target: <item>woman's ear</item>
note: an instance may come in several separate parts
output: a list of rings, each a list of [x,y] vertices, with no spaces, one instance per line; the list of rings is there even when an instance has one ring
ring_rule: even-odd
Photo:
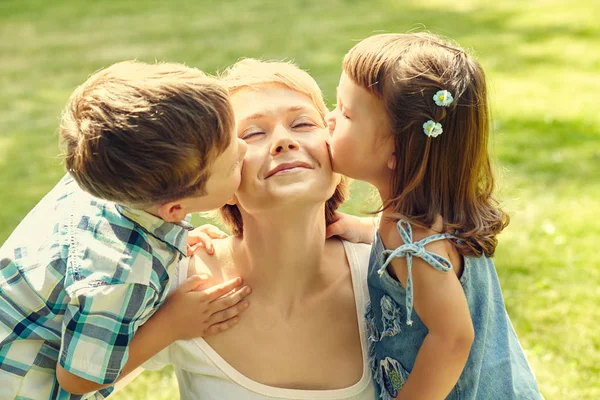
[[[336,182],[336,184],[335,182],[336,187],[340,184],[342,179],[342,175],[338,173],[334,173],[335,178],[334,178]]]
[[[236,196],[235,194],[225,203],[232,206],[239,204]]]

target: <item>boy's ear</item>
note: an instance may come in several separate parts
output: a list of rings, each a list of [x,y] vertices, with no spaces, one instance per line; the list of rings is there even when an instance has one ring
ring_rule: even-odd
[[[164,203],[158,206],[158,213],[160,218],[168,222],[179,222],[186,218],[187,213],[184,204],[180,201],[173,201]]]

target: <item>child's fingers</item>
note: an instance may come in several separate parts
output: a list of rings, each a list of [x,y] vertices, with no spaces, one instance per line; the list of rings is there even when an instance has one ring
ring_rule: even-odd
[[[187,247],[187,256],[190,257],[192,256],[198,247],[203,247],[203,245],[202,243],[198,243],[194,245],[190,245],[188,242]]]
[[[239,322],[239,317],[235,317],[230,319],[223,322],[212,325],[205,331],[203,336],[205,337],[214,335],[229,329]]]
[[[193,230],[188,236],[187,244],[192,247],[196,245],[201,241],[199,237],[197,236],[198,232],[197,230]]]
[[[195,234],[197,237],[199,241],[198,242],[194,248],[194,250],[202,245],[205,249],[207,253],[211,255],[214,254],[214,248],[211,237],[206,233],[204,232],[196,232]]]
[[[333,221],[336,222],[340,220],[345,214],[339,211],[335,211],[334,214]]]
[[[340,223],[336,222],[335,222],[326,227],[326,238],[328,238],[339,235],[343,234],[344,232],[343,228]]]
[[[200,275],[193,275],[189,277],[181,284],[177,290],[180,291],[184,292],[188,292],[192,291],[204,283],[208,280],[208,275],[204,274]]]
[[[228,237],[228,235],[222,231],[216,228],[217,227],[213,227],[206,232],[212,239],[224,239]]]
[[[202,300],[210,302],[232,291],[238,287],[242,284],[242,277],[238,277],[231,280],[208,288],[202,292]]]
[[[215,312],[231,307],[239,303],[252,292],[249,286],[244,287],[233,291],[211,302],[211,310]]]
[[[208,323],[211,325],[220,323],[233,318],[237,316],[249,307],[249,302],[245,300],[230,307],[217,312],[213,313],[208,320]]]
[[[207,234],[210,238],[215,239],[221,239],[226,238],[229,236],[224,232],[222,231],[217,227],[213,225],[209,224],[205,224],[198,228],[198,230]]]

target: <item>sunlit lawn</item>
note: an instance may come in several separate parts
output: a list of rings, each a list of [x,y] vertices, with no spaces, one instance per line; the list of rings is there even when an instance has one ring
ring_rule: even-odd
[[[123,59],[179,61],[214,73],[244,56],[294,60],[318,80],[331,104],[340,70],[341,56],[359,39],[376,32],[402,32],[425,28],[451,37],[477,53],[489,76],[495,130],[492,149],[497,159],[501,195],[512,216],[512,223],[501,237],[496,262],[509,312],[547,399],[600,399],[600,337],[597,326],[600,319],[600,222],[600,115],[597,110],[600,91],[600,29],[594,16],[600,15],[600,8],[595,0],[506,2],[468,1],[249,1],[86,1],[64,0],[59,2],[4,0],[0,3],[0,183],[0,242],[4,241],[21,219],[64,173],[57,148],[57,129],[60,113],[71,91],[95,70]],[[171,399],[177,396],[176,381],[170,370],[143,374],[114,399]],[[365,209],[366,186],[357,185],[347,211],[356,212]]]

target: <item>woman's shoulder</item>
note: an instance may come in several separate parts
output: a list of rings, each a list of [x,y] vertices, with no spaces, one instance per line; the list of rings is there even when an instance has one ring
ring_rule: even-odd
[[[209,285],[217,284],[225,281],[225,276],[224,271],[228,265],[232,264],[232,258],[230,242],[230,238],[218,239],[213,240],[214,254],[208,254],[204,248],[198,248],[193,255],[189,257],[189,263],[186,276],[198,275],[205,274],[209,276]]]
[[[326,253],[333,257],[340,259],[346,259],[352,268],[356,264],[363,264],[368,263],[371,248],[371,244],[355,243],[334,237],[327,240],[325,249]]]
[[[344,240],[335,238],[327,240],[328,247],[334,249],[335,263],[336,267],[343,268],[338,272],[341,274],[348,274],[349,283],[352,281],[353,291],[366,286],[366,279],[369,263],[371,249],[371,245],[362,243],[354,243]]]
[[[371,251],[371,244],[359,243],[354,243],[347,241],[343,240],[342,242],[344,246],[346,252],[346,256],[351,264],[352,267],[352,262],[355,262],[357,267],[361,269],[365,269],[368,265]]]

